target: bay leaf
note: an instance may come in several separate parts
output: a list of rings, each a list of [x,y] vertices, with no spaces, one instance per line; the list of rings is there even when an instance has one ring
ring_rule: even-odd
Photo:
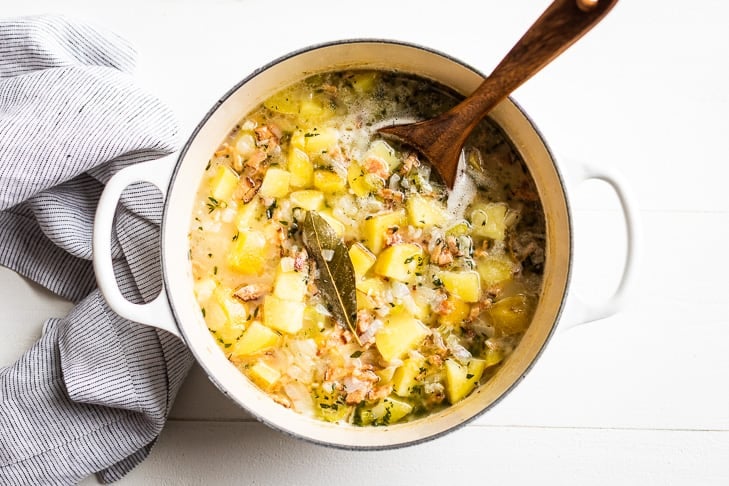
[[[309,254],[313,256],[319,270],[319,277],[318,284],[330,311],[335,318],[350,329],[359,344],[359,340],[356,330],[356,315],[357,311],[356,294],[356,279],[354,269],[345,243],[336,233],[332,227],[320,216],[314,212],[308,211],[305,217],[302,231],[303,241]]]

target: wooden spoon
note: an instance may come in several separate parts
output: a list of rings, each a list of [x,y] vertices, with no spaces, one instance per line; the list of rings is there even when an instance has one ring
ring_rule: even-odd
[[[383,134],[394,137],[415,148],[431,162],[449,188],[453,188],[457,175],[459,158],[462,147],[472,130],[487,113],[514,90],[554,59],[600,21],[617,2],[617,0],[555,0],[516,44],[486,80],[468,97],[452,109],[432,119],[415,123],[382,127],[378,131]]]

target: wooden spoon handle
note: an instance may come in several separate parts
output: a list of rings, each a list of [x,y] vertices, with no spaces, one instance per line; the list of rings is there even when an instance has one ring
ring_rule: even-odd
[[[381,128],[378,132],[396,137],[412,146],[431,161],[449,188],[453,187],[457,175],[458,157],[462,147],[472,130],[487,113],[514,90],[585,34],[605,16],[618,0],[555,0],[523,36],[484,82],[467,98],[450,110],[432,119],[412,124],[390,126]]]
[[[618,0],[555,0],[522,37],[494,70],[492,74],[483,82],[471,96],[468,107],[454,108],[465,110],[469,118],[474,118],[474,125],[498,103],[574,43],[602,19],[614,6]]]

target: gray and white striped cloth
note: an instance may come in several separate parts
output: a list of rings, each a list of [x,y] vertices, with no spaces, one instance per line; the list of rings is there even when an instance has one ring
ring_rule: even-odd
[[[193,360],[182,343],[167,333],[126,321],[111,312],[96,289],[91,262],[91,232],[96,203],[106,181],[122,167],[173,152],[177,145],[177,125],[168,107],[136,86],[132,74],[135,54],[130,45],[115,35],[64,18],[45,16],[0,20],[0,263],[77,304],[68,317],[46,321],[41,339],[14,364],[0,369],[0,484],[72,484],[95,472],[104,483],[120,478],[146,457],[162,428],[178,390]],[[127,188],[117,215],[113,248],[115,265],[121,288],[130,300],[149,301],[161,287],[157,264],[161,197],[152,187],[139,184]]]

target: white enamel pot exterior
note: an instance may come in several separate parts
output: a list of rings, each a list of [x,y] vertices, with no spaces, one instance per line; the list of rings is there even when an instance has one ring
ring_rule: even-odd
[[[352,449],[380,449],[414,444],[437,437],[464,424],[491,407],[520,382],[544,348],[555,329],[567,297],[572,254],[572,232],[567,191],[552,154],[532,122],[512,100],[506,99],[490,115],[505,131],[526,162],[535,181],[546,214],[547,250],[543,289],[533,321],[516,350],[492,379],[458,404],[421,420],[384,427],[360,427],[337,425],[305,417],[275,403],[255,386],[227,360],[208,330],[194,296],[191,268],[188,258],[188,234],[195,195],[210,157],[225,137],[243,116],[275,92],[314,73],[352,68],[390,69],[419,75],[435,80],[463,94],[471,93],[484,79],[479,72],[445,55],[418,46],[382,40],[357,40],[340,42],[312,47],[282,58],[255,72],[227,93],[206,115],[177,156],[137,165],[124,169],[109,182],[99,204],[94,231],[94,264],[99,286],[110,306],[123,317],[167,330],[181,337],[202,367],[220,390],[263,422],[288,434],[321,444]],[[147,181],[156,184],[166,196],[161,238],[164,290],[156,300],[146,305],[131,304],[120,295],[111,266],[110,239],[113,215],[122,189],[136,181]],[[600,305],[572,304],[579,312],[576,319],[581,323],[605,317],[617,310],[630,282],[637,241],[636,227],[623,185],[615,176],[594,168],[583,168],[576,178],[600,178],[613,185],[623,205],[628,231],[628,253],[622,281],[613,297]]]

